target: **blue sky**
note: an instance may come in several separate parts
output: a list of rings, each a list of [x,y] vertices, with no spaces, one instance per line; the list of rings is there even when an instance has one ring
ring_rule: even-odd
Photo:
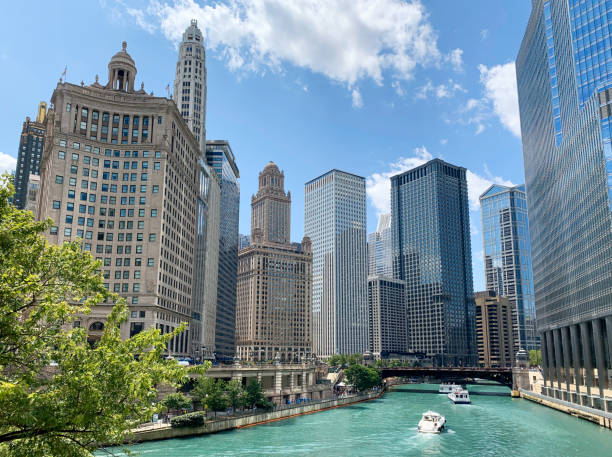
[[[530,11],[530,1],[476,0],[254,0],[212,1],[175,0],[139,1],[118,0],[39,2],[10,2],[4,5],[0,23],[0,84],[3,89],[3,108],[0,112],[0,170],[14,168],[21,125],[26,116],[34,117],[39,100],[49,100],[65,65],[69,82],[92,84],[96,74],[106,83],[108,61],[125,40],[138,68],[137,85],[144,81],[146,90],[163,96],[167,84],[173,81],[177,55],[176,44],[191,18],[196,18],[206,37],[208,81],[207,138],[230,140],[241,171],[241,233],[250,232],[250,195],[256,192],[257,174],[270,159],[285,171],[285,187],[292,192],[292,238],[298,242],[303,236],[303,183],[335,167],[368,178],[368,232],[375,230],[378,214],[388,209],[388,177],[435,156],[469,169],[474,277],[475,291],[484,289],[480,219],[477,196],[493,182],[522,184],[524,177],[513,65]]]

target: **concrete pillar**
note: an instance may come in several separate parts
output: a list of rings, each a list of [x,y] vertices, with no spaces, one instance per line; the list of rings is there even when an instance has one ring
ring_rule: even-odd
[[[282,389],[282,372],[279,370],[278,369],[275,373],[275,390],[280,393]]]
[[[588,322],[581,322],[580,325],[582,344],[582,348],[584,360],[584,365],[587,391],[587,395],[591,395],[591,388],[593,385],[593,367],[591,345],[591,339],[592,337],[590,327]]]
[[[290,387],[291,389],[295,389],[297,386],[297,375],[296,373],[292,371],[290,377]]]
[[[546,335],[546,332],[542,332],[540,336],[541,343],[542,359],[542,365],[544,380],[544,386],[547,386],[550,379],[549,367],[548,350]]]
[[[549,376],[550,382],[550,387],[554,387],[554,383],[557,378],[556,367],[554,353],[554,345],[553,341],[552,330],[546,331],[546,344],[548,355]]]
[[[604,389],[607,389],[608,385],[608,376],[605,357],[604,343],[600,319],[595,319],[592,321],[593,331],[593,340],[595,352],[595,358],[598,375],[598,381],[600,396],[603,400],[604,396]]]
[[[580,394],[580,387],[583,383],[582,375],[581,371],[582,365],[580,354],[580,343],[578,333],[578,325],[570,325],[570,339],[572,350],[572,357],[574,372],[574,379],[576,387],[576,392]]]
[[[562,373],[562,369],[563,365],[561,348],[560,335],[560,329],[555,329],[552,331],[553,337],[554,350],[555,358],[555,366],[557,386],[558,390],[562,390],[562,380],[563,378]]]
[[[572,378],[572,375],[570,367],[571,362],[570,343],[569,327],[561,327],[561,335],[562,347],[564,363],[564,368],[566,384],[566,389],[568,393],[571,392],[570,386]]]

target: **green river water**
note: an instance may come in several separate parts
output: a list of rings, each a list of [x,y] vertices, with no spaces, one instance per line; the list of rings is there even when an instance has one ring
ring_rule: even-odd
[[[411,386],[400,386],[377,400],[244,429],[196,437],[153,442],[133,446],[129,449],[144,457],[247,456],[521,456],[553,456],[612,457],[612,432],[591,423],[525,400],[503,397],[471,395],[472,405],[454,405],[443,395],[410,392],[411,388],[437,388],[437,386],[420,384]],[[446,431],[439,435],[425,435],[417,433],[417,425],[422,413],[430,408],[446,417]],[[505,390],[495,386],[468,386],[468,390]]]

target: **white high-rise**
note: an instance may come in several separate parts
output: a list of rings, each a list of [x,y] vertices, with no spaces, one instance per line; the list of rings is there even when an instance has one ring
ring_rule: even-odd
[[[364,353],[369,348],[368,326],[366,218],[366,195],[365,178],[337,170],[332,170],[305,184],[305,235],[312,240],[313,264],[313,352],[320,357],[328,357],[334,354]]]
[[[206,98],[207,94],[206,79],[205,50],[203,43],[202,33],[197,26],[197,20],[192,20],[190,25],[184,33],[179,49],[179,56],[176,67],[173,98],[181,114],[199,143],[203,155],[206,149],[206,131],[205,127],[206,113]]]

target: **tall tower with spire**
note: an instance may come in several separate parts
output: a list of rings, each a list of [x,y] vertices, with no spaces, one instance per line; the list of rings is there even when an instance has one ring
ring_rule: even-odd
[[[290,243],[290,216],[291,196],[290,192],[285,193],[284,188],[284,175],[273,162],[269,162],[264,169],[259,175],[259,188],[257,194],[252,197],[251,240],[261,237],[263,242]]]
[[[176,67],[173,98],[182,116],[199,143],[201,152],[205,155],[206,145],[206,131],[205,127],[206,111],[206,98],[207,94],[206,81],[205,49],[203,43],[202,31],[197,27],[197,20],[192,20],[190,25],[185,31],[179,49],[179,55]]]

